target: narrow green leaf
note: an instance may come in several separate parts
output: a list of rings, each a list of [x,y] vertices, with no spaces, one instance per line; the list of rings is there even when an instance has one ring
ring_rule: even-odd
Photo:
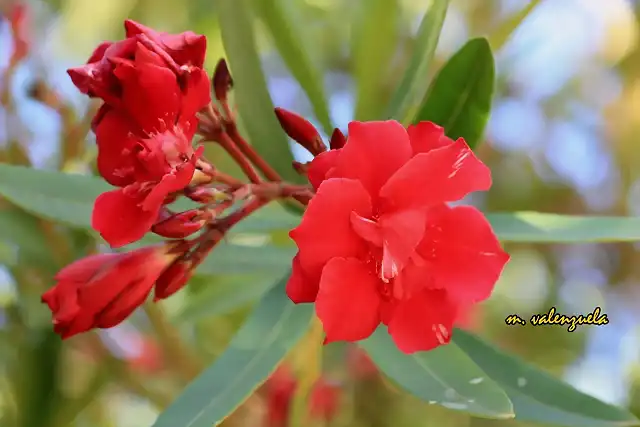
[[[360,8],[359,19],[354,25],[352,32],[352,68],[356,86],[356,96],[355,119],[361,121],[380,119],[384,112],[381,97],[384,81],[389,78],[389,60],[394,54],[397,48],[401,6],[399,0],[371,0],[367,2],[362,2],[357,6]]]
[[[187,302],[177,315],[179,321],[192,321],[199,318],[226,314],[259,300],[267,291],[273,287],[274,279],[271,275],[252,276],[246,275],[229,275],[201,278],[208,282],[213,280],[212,286],[207,286],[197,293],[189,296]]]
[[[379,328],[370,338],[360,344],[367,352],[379,368],[391,379],[409,392],[423,400],[455,410],[462,411],[482,418],[508,419],[514,416],[511,402],[501,387],[491,380],[486,378],[486,374],[459,348],[454,344],[443,346],[431,351],[407,355],[400,352],[392,341],[385,328]]]
[[[499,24],[491,33],[489,37],[489,42],[493,51],[497,51],[503,47],[513,34],[520,26],[536,7],[540,4],[541,0],[530,0],[526,6]]]
[[[197,271],[200,274],[239,274],[255,272],[259,272],[262,274],[275,274],[280,275],[286,272],[287,269],[291,267],[291,261],[296,251],[296,247],[279,247],[267,244],[267,245],[254,247],[223,242],[219,246],[214,249]]]
[[[31,262],[43,266],[50,266],[54,263],[50,249],[38,225],[37,219],[30,214],[18,208],[9,206],[0,210],[0,241],[6,242],[18,248],[22,255]],[[11,264],[8,259],[2,259],[3,263]],[[15,256],[13,260],[17,260]]]
[[[432,82],[425,100],[413,122],[426,121],[431,121],[444,127],[446,134],[453,139],[463,137],[471,148],[475,147],[483,133],[489,118],[495,83],[495,68],[494,59],[488,41],[484,38],[477,38],[469,41],[455,54],[448,61],[438,73]]]
[[[20,166],[0,164],[0,194],[19,207],[37,216],[79,228],[90,229],[90,218],[94,200],[101,192],[112,190],[110,186],[97,177],[66,174],[60,172],[36,170]],[[573,216],[534,212],[513,212],[511,213],[488,213],[487,217],[501,240],[510,242],[567,243],[594,242],[640,241],[640,217]],[[239,225],[238,231],[262,233],[279,229],[289,229],[299,225],[299,217],[286,212],[279,206],[274,205],[249,217]],[[237,244],[226,244],[235,256],[242,250],[252,254],[248,258],[263,256],[265,249],[249,247]],[[291,255],[291,248],[278,248],[274,253],[275,266],[283,264],[277,258]],[[234,258],[230,257],[216,263],[223,263]],[[224,243],[216,252],[223,252]]]
[[[577,390],[565,383],[511,355],[504,353],[481,339],[463,330],[456,330],[453,336],[453,342],[466,352],[477,365],[484,370],[489,378],[499,384],[507,393],[513,404],[517,420],[571,427],[595,427],[640,425],[640,421],[635,416],[623,409],[602,402]]]
[[[284,290],[286,279],[282,279],[262,300],[232,340],[229,346],[219,358],[197,378],[192,382],[167,410],[162,413],[152,427],[210,427],[220,422],[240,405],[268,376],[307,330],[313,313],[313,305],[294,305],[288,298]]]
[[[308,97],[317,118],[324,128],[325,133],[330,135],[333,130],[323,86],[323,77],[311,55],[314,45],[307,40],[303,22],[298,9],[299,4],[290,0],[253,0],[253,6],[272,38],[276,47],[285,63]]]
[[[218,0],[216,4],[220,25],[222,39],[234,82],[234,96],[245,129],[250,142],[264,159],[287,181],[302,182],[303,178],[294,171],[291,165],[293,160],[288,141],[284,132],[281,128],[273,111],[274,107],[268,91],[267,83],[262,70],[259,54],[256,49],[255,37],[251,14],[246,0]]]
[[[517,212],[513,213],[492,213],[486,215],[501,241],[514,242],[563,243],[636,241],[640,240],[640,217],[575,216],[551,214],[535,212]]]
[[[428,83],[427,79],[429,70],[437,45],[450,0],[434,0],[422,20],[415,44],[415,51],[399,85],[392,98],[389,106],[388,117],[395,119],[405,124],[410,123],[414,116],[428,89]]]

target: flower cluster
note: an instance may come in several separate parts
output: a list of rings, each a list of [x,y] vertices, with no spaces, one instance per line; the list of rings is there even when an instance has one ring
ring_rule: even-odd
[[[311,163],[293,163],[294,170],[308,177],[309,185],[295,185],[283,181],[279,175],[240,134],[228,95],[234,84],[225,61],[220,60],[210,80],[203,67],[206,50],[205,36],[187,32],[175,35],[158,32],[133,21],[125,21],[126,39],[100,44],[85,65],[67,71],[76,87],[86,95],[103,101],[92,123],[98,148],[97,169],[104,180],[116,188],[95,199],[92,225],[114,249],[136,242],[151,232],[168,239],[163,243],[126,252],[93,255],[70,264],[56,275],[57,284],[42,296],[53,313],[54,329],[64,338],[95,328],[109,328],[123,321],[154,292],[155,300],[167,298],[185,286],[196,268],[234,225],[272,201],[284,198],[307,207],[300,224],[289,234],[298,246],[286,292],[294,303],[314,303],[326,335],[325,342],[361,340],[371,335],[380,324],[386,325],[398,348],[407,353],[434,348],[450,341],[453,326],[474,304],[487,298],[509,257],[500,246],[486,218],[472,206],[448,206],[474,191],[486,191],[491,185],[490,172],[462,140],[452,141],[437,124],[424,122],[406,128],[395,121],[351,122],[346,136],[336,128],[327,146],[316,129],[306,119],[278,107],[274,112],[286,133],[315,156]],[[248,180],[240,180],[222,172],[202,156],[206,142],[217,143],[239,166]],[[198,203],[196,208],[176,213],[169,207],[181,197]],[[202,138],[194,145],[192,140],[197,134]]]
[[[299,226],[289,233],[300,249],[293,261],[293,271],[287,286],[288,295],[296,303],[315,302],[317,315],[323,323],[327,342],[361,340],[370,336],[381,323],[385,325],[399,349],[407,353],[428,350],[449,342],[456,318],[473,305],[489,296],[509,257],[502,249],[488,222],[480,211],[470,206],[451,207],[446,203],[458,201],[471,192],[488,190],[491,185],[491,172],[473,153],[462,138],[454,141],[446,136],[442,127],[425,121],[407,128],[394,121],[349,123],[348,138],[334,131],[329,151],[316,144],[317,137],[304,119],[291,113],[278,115],[292,137],[296,137],[316,156],[309,164],[300,166],[317,192],[308,206]]]

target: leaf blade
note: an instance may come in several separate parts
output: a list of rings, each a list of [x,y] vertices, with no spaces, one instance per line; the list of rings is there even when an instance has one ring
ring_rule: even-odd
[[[475,379],[487,376],[467,355],[454,344],[439,347],[431,351],[407,355],[400,352],[390,338],[385,328],[379,328],[370,338],[360,344],[376,364],[386,375],[415,396],[431,403],[438,403],[450,409],[466,412],[479,417],[498,419],[506,419],[513,418],[513,408],[508,397],[497,384],[490,380],[475,383]]]
[[[423,17],[418,33],[416,43],[416,52],[413,56],[389,104],[388,117],[399,121],[404,124],[408,124],[414,116],[416,111],[423,99],[428,87],[426,80],[444,22],[450,0],[434,0],[429,9]]]
[[[220,25],[222,40],[234,81],[234,93],[236,104],[249,140],[258,153],[286,180],[300,183],[302,178],[293,169],[291,165],[294,159],[290,149],[288,141],[273,112],[274,108],[268,89],[266,80],[256,47],[254,29],[251,21],[252,17],[246,0],[218,0],[216,4]]]
[[[504,389],[513,403],[517,420],[573,427],[597,427],[639,425],[640,421],[630,413],[580,392],[569,385],[511,355],[505,353],[476,336],[466,331],[456,330],[453,335],[453,342],[466,352],[476,364]]]
[[[264,381],[295,343],[303,336],[309,325],[313,312],[313,305],[295,305],[289,300],[284,291],[285,277],[262,300],[232,340],[229,346],[219,358],[186,388],[182,394],[162,413],[152,427],[210,427],[217,424],[237,408],[240,403]],[[221,384],[225,384],[224,388],[216,389]],[[240,370],[235,368],[242,365]]]
[[[495,85],[495,63],[488,40],[484,38],[477,38],[469,41],[451,57],[438,73],[429,87],[428,93],[413,122],[430,121],[443,126],[447,135],[454,140],[463,137],[472,149],[476,146],[483,133],[489,118]]]

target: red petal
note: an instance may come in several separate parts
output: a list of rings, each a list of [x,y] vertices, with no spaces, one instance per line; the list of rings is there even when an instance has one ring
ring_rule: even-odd
[[[358,257],[366,251],[366,244],[352,229],[350,221],[351,212],[355,212],[363,216],[371,216],[371,204],[369,196],[359,181],[344,179],[329,179],[322,184],[308,206],[299,226],[290,232],[291,238],[297,243],[299,250],[298,257],[305,274],[311,278],[319,277],[325,263],[333,257]]]
[[[78,283],[86,282],[92,279],[97,274],[119,260],[123,255],[121,254],[108,253],[104,254],[96,254],[77,260],[61,269],[54,277],[56,281],[70,281]]]
[[[395,278],[404,268],[414,254],[418,245],[422,240],[424,234],[425,228],[426,213],[422,211],[402,211],[397,213],[385,215],[381,217],[380,222],[382,237],[383,256],[382,260],[381,277],[388,279]],[[401,298],[400,294],[395,296]]]
[[[319,291],[316,301],[316,311],[319,318],[322,322],[326,337],[325,343],[337,341],[357,341],[369,337],[375,330],[380,322],[379,310],[380,298],[377,288],[379,281],[369,270],[367,265],[355,259],[333,258],[326,265],[322,272]]]
[[[329,150],[318,155],[309,163],[307,172],[309,181],[316,190],[322,182],[326,179],[329,172],[336,164],[342,150]]]
[[[95,130],[98,152],[97,165],[100,175],[111,185],[123,187],[132,184],[134,181],[135,159],[133,151],[138,142],[138,138],[136,137],[137,127],[119,110],[112,109],[104,113]]]
[[[451,208],[444,205],[429,212],[428,227],[423,240],[418,248],[418,253],[428,262],[422,269],[422,274],[433,278],[429,286],[445,289],[456,304],[472,303],[486,299],[490,295],[510,256],[502,248],[490,225],[482,213],[474,207],[462,206]],[[415,272],[416,278],[421,272]]]
[[[293,259],[292,264],[292,271],[286,286],[286,292],[289,298],[296,304],[314,302],[318,292],[319,283],[317,279],[309,279],[304,273],[300,264],[299,257],[297,254]]]
[[[377,198],[380,189],[395,172],[411,158],[412,150],[408,135],[404,127],[396,121],[375,121],[371,122],[350,122],[348,129],[348,138],[336,166],[331,173],[329,177],[355,178],[361,181],[372,197]]]
[[[123,91],[122,100],[128,112],[146,133],[157,133],[172,128],[175,123],[180,110],[181,92],[175,75],[170,69],[149,64],[136,62],[134,66],[126,65],[117,67],[115,73],[122,82]]]
[[[414,157],[391,177],[380,191],[380,196],[394,209],[401,209],[422,208],[449,201],[458,201],[472,191],[487,191],[491,185],[491,171],[473,153],[463,139],[459,139],[454,143],[442,148],[419,154]]]
[[[192,70],[187,74],[185,76],[186,82],[186,86],[183,91],[182,105],[181,110],[181,122],[189,120],[198,112],[208,105],[211,101],[211,94],[210,81],[205,70],[197,68]]]
[[[446,297],[446,292],[441,290],[424,290],[407,300],[399,302],[388,325],[389,333],[400,350],[406,354],[410,354],[419,351],[427,351],[449,342],[453,329],[453,323],[456,316],[456,308]]]
[[[413,149],[414,154],[425,153],[429,151],[447,146],[455,142],[446,136],[443,128],[431,122],[424,121],[414,125],[408,126],[407,130]]]
[[[100,44],[94,51],[88,60],[87,63],[92,63],[100,61],[104,56],[106,51],[113,43],[114,42],[106,41]]]
[[[125,193],[125,189],[120,189],[101,194],[96,200],[92,216],[92,226],[114,249],[134,242],[140,239],[149,231],[158,215],[159,205],[157,211],[146,211],[140,208],[142,195]]]
[[[95,326],[99,328],[110,328],[119,324],[132,314],[141,304],[143,304],[149,295],[153,286],[155,278],[151,278],[151,280],[147,279],[132,283],[121,291],[117,297],[113,300],[101,311],[96,315],[95,322]]]

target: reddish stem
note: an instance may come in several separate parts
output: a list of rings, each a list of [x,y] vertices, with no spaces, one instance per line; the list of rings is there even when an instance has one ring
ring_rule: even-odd
[[[282,181],[282,179],[279,175],[255,150],[240,134],[235,123],[230,121],[231,122],[225,123],[225,128],[229,137],[235,144],[242,153],[247,158],[261,171],[268,180],[273,181]]]
[[[250,180],[252,183],[260,183],[262,180],[243,152],[230,137],[226,132],[220,132],[217,136],[216,140],[225,151],[233,158]]]

